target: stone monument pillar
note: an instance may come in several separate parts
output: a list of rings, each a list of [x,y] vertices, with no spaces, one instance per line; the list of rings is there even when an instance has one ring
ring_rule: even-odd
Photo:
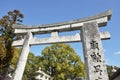
[[[88,23],[84,23],[84,25],[85,26],[81,27],[81,33],[83,46],[84,52],[84,57],[86,66],[87,80],[110,80],[108,79],[108,75],[107,73],[105,61],[103,51],[101,40],[100,35],[100,33],[98,29],[98,25],[97,22],[90,22]]]
[[[28,55],[29,51],[29,45],[38,45],[47,44],[60,43],[77,42],[81,42],[82,40],[83,45],[85,61],[87,74],[87,80],[108,80],[108,78],[105,61],[103,51],[101,40],[109,39],[110,37],[110,36],[109,32],[104,32],[100,33],[98,27],[106,26],[107,22],[107,21],[111,19],[112,11],[110,10],[107,11],[97,15],[86,18],[74,20],[73,21],[69,21],[60,23],[51,24],[39,25],[33,27],[33,26],[18,25],[18,24],[13,25],[15,35],[16,34],[26,35],[24,34],[28,33],[28,34],[25,39],[13,41],[13,46],[23,46],[22,52],[21,52],[17,66],[12,80],[21,80],[24,70]],[[58,36],[58,32],[64,32],[69,31],[80,30],[81,28],[81,37],[80,34],[75,35],[63,36]],[[45,38],[32,38],[32,34],[30,33],[37,34],[50,34],[51,32],[51,37]]]
[[[29,43],[32,37],[32,33],[30,32],[29,31],[24,41],[22,50],[17,64],[14,74],[12,78],[12,80],[22,80],[22,76],[24,72],[24,70],[27,60],[28,55],[30,50],[30,46]]]

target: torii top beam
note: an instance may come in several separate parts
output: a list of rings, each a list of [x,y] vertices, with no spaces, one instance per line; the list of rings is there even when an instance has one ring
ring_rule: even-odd
[[[112,12],[113,11],[109,10],[107,11],[106,11],[100,14],[93,16],[81,19],[70,21],[60,23],[48,24],[43,25],[31,26],[29,28],[29,26],[14,24],[13,27],[15,29],[14,33],[19,34],[26,34],[28,32],[32,32],[34,34],[41,34],[48,33],[56,31],[61,32],[75,30],[79,30],[80,28],[81,27],[82,27],[84,23],[86,23],[96,21],[97,22],[99,27],[104,26],[106,25],[108,20],[110,20],[112,13]]]

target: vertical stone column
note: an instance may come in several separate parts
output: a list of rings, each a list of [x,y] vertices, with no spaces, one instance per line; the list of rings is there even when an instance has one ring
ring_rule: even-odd
[[[86,66],[87,80],[110,80],[108,79],[108,75],[107,73],[105,61],[104,56],[102,45],[99,31],[97,22],[88,22],[90,23],[85,23],[83,27],[81,29],[82,43],[83,43],[84,57]]]
[[[13,80],[22,80],[22,78],[24,71],[27,60],[27,59],[29,52],[30,48],[29,43],[32,37],[33,37],[31,32],[28,32],[28,33],[24,41],[23,45],[19,59],[14,73],[12,79]]]

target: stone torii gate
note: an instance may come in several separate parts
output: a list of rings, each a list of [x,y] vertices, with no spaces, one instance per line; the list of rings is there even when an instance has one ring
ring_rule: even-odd
[[[24,25],[16,25],[18,24],[13,25],[14,30],[15,29],[14,33],[17,34],[25,35],[27,36],[23,39],[14,41],[12,45],[15,46],[23,46],[19,59],[18,63],[13,76],[12,79],[13,80],[21,80],[23,74],[27,59],[31,44],[32,45],[37,45],[46,44],[71,42],[82,42],[84,53],[84,57],[86,66],[87,80],[109,80],[108,77],[104,56],[101,40],[110,39],[110,35],[109,32],[99,32],[99,27],[106,26],[108,20],[110,20],[112,13],[111,9],[102,13],[91,17],[75,20],[66,22],[51,24],[42,25],[34,26],[29,27]],[[58,36],[59,31],[60,32],[72,31],[74,30],[80,30],[81,33],[79,34],[74,35],[70,36]],[[51,37],[45,38],[34,38],[33,35],[38,34],[49,34],[47,33],[51,33]]]

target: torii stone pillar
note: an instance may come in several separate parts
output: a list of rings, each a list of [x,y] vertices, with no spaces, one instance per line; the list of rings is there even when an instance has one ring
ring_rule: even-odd
[[[98,29],[98,25],[97,22],[88,22],[90,23],[85,23],[83,27],[81,29],[82,43],[83,43],[84,57],[86,66],[87,80],[108,80],[108,76],[105,62],[103,51],[101,40],[100,35],[100,33]]]
[[[101,40],[109,39],[110,37],[110,33],[108,32],[99,32],[98,26],[99,27],[106,26],[108,20],[110,20],[112,13],[112,11],[110,10],[107,11],[97,15],[86,18],[81,19],[77,20],[69,21],[60,23],[50,24],[34,26],[29,27],[24,25],[19,25],[17,24],[13,25],[14,30],[15,29],[14,33],[17,34],[26,35],[26,33],[29,33],[26,38],[26,39],[19,40],[13,41],[13,46],[23,46],[23,49],[18,62],[13,79],[14,80],[21,80],[24,70],[27,59],[27,58],[29,51],[29,45],[36,45],[47,44],[58,43],[75,42],[82,42],[83,44],[83,46],[84,52],[87,75],[87,80],[108,80],[108,77],[103,52]],[[60,36],[59,37],[58,32],[63,32],[76,30],[80,30],[81,28],[81,35],[79,34],[67,36]],[[37,34],[46,34],[51,33],[51,37],[45,38],[32,38],[32,34],[30,33]]]
[[[32,38],[33,37],[31,32],[28,32],[24,41],[24,42],[20,56],[16,67],[15,71],[13,75],[12,80],[22,80],[22,75],[23,77],[24,70],[27,60],[28,55],[30,50],[30,46],[29,43]]]

